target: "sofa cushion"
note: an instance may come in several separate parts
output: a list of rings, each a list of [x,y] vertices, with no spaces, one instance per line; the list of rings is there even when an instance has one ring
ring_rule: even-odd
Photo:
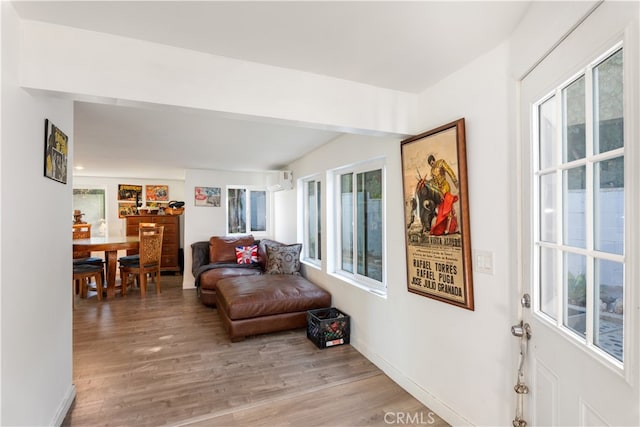
[[[305,311],[317,308],[329,307],[331,303],[331,294],[320,287],[310,282],[301,276],[287,275],[263,275],[252,277],[236,277],[223,279],[218,282],[217,301],[221,304],[231,320],[247,319],[264,316]]]
[[[248,246],[254,244],[254,239],[253,235],[245,235],[241,236],[214,236],[209,239],[209,259],[210,263],[236,263],[236,255],[235,248],[238,246]]]
[[[261,239],[258,244],[258,261],[262,269],[264,269],[266,265],[267,256],[266,247],[268,245],[282,246],[282,243],[272,240],[268,239]]]
[[[235,248],[236,255],[236,259],[238,264],[248,264],[257,263],[258,259],[258,249],[257,245],[251,245],[249,246],[239,246]]]
[[[283,245],[276,246],[274,245],[266,245],[267,258],[264,269],[266,274],[299,274],[300,266],[300,255],[302,244]]]
[[[199,285],[202,290],[213,291],[214,293],[217,289],[217,284],[219,280],[230,277],[243,276],[250,276],[261,275],[262,273],[261,269],[253,264],[247,265],[240,265],[234,262],[233,264],[218,264],[216,267],[203,272],[199,277]]]

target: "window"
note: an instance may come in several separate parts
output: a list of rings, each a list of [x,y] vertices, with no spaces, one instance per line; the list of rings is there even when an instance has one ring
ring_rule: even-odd
[[[322,229],[321,225],[322,221],[322,204],[321,200],[322,194],[322,190],[321,181],[314,179],[309,179],[303,181],[303,227],[303,248],[304,252],[303,256],[305,260],[317,265],[319,265],[321,260]]]
[[[336,179],[337,208],[336,229],[336,254],[335,267],[336,273],[353,280],[360,285],[381,291],[386,291],[384,280],[384,255],[383,251],[384,233],[384,221],[383,217],[384,207],[384,172],[381,162],[363,164],[356,168],[343,169],[333,172]]]
[[[105,190],[93,188],[73,188],[73,210],[80,210],[83,214],[82,221],[92,225],[92,235],[97,236],[103,236],[107,234],[105,207]],[[72,219],[70,212],[70,221]]]
[[[259,235],[267,233],[268,215],[267,192],[264,190],[252,190],[245,187],[229,187],[227,193],[227,198],[228,208],[227,212],[228,222],[228,234],[246,234],[250,233]]]
[[[536,158],[534,162],[534,210],[537,219],[534,240],[535,277],[538,297],[537,313],[597,351],[602,352],[620,362],[624,360],[623,338],[626,285],[625,280],[624,234],[625,228],[625,168],[623,90],[623,49],[618,46],[536,104],[533,112],[536,131]]]

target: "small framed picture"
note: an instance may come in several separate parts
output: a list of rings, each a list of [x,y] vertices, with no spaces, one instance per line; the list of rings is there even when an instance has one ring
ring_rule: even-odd
[[[135,203],[123,202],[125,203],[120,202],[119,204],[118,202],[118,214],[119,218],[124,218],[124,217],[132,215],[136,215],[137,211],[137,209],[135,205]]]
[[[194,202],[195,206],[220,207],[221,201],[221,187],[195,187],[195,193]]]
[[[44,167],[44,175],[48,178],[66,184],[67,180],[68,143],[68,136],[63,132],[50,121],[45,118],[45,144]]]
[[[153,201],[169,201],[169,190],[167,185],[145,185],[146,193],[146,202]]]
[[[118,184],[118,201],[131,201],[135,202],[138,201],[142,201],[142,185],[138,185]]]

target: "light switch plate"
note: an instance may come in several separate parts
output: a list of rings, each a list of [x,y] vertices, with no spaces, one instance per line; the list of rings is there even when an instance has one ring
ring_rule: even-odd
[[[493,274],[493,254],[491,251],[479,250],[473,250],[473,259],[474,271],[481,273],[489,274]]]

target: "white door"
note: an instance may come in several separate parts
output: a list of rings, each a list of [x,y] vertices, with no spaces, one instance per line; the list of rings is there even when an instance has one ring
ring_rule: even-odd
[[[521,135],[520,242],[520,270],[523,292],[531,295],[531,307],[522,309],[522,321],[530,327],[531,336],[524,365],[524,381],[529,389],[521,388],[524,410],[520,413],[529,426],[640,425],[640,379],[638,359],[640,282],[639,262],[640,125],[638,103],[639,17],[638,2],[604,2],[522,80],[520,112]]]

